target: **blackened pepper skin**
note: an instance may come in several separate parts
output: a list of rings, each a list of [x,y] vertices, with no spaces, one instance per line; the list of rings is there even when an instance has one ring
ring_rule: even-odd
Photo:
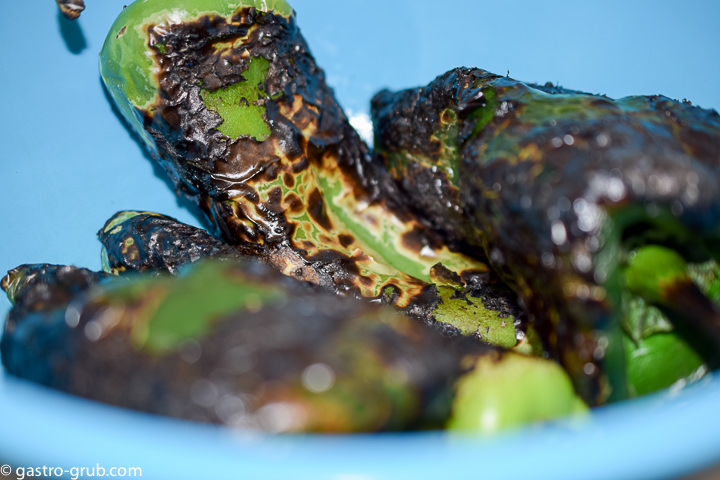
[[[139,272],[144,271],[167,272],[175,275],[181,267],[204,258],[234,259],[257,254],[250,247],[244,249],[242,245],[232,246],[212,235],[202,229],[181,223],[170,217],[150,212],[122,211],[110,218],[97,234],[103,246],[103,270],[115,274],[127,271]]]
[[[10,373],[78,395],[129,408],[198,421],[227,424],[236,428],[274,432],[293,431],[347,432],[404,429],[442,425],[450,412],[454,380],[464,371],[462,357],[498,353],[488,347],[444,338],[386,307],[339,297],[309,284],[291,279],[258,262],[202,262],[195,264],[178,277],[133,274],[102,283],[97,282],[106,276],[71,267],[45,266],[21,266],[9,279],[16,287],[15,300],[2,340],[3,363]]]
[[[73,344],[64,344],[66,325],[66,311],[70,302],[81,296],[92,287],[107,280],[110,276],[102,272],[93,272],[87,269],[69,266],[45,264],[20,265],[7,273],[0,285],[7,294],[13,306],[5,322],[0,347],[3,364],[8,371],[30,380],[47,385],[58,385],[62,390],[68,378],[65,370],[53,366],[66,364],[68,352],[73,350]]]
[[[201,2],[174,3],[172,10],[161,1],[133,3],[122,13],[110,31],[101,54],[101,73],[114,101],[176,185],[177,192],[199,205],[215,227],[214,234],[241,248],[249,248],[287,275],[315,283],[342,295],[387,300],[405,311],[415,311],[431,297],[435,302],[454,303],[453,294],[470,286],[462,281],[443,295],[427,295],[433,284],[431,269],[438,264],[456,273],[461,280],[489,271],[483,260],[460,252],[426,227],[424,218],[411,213],[400,199],[391,177],[372,156],[341,110],[296,25],[293,11],[282,1],[259,8],[243,2],[203,9]],[[484,292],[492,298],[493,282],[486,282]],[[479,302],[478,312],[496,316]],[[506,291],[498,291],[497,296],[506,297]]]
[[[531,85],[476,69],[456,69],[437,78],[427,87],[394,93],[381,91],[372,102],[377,156],[393,175],[401,191],[428,216],[434,228],[451,238],[484,251],[492,266],[521,297],[552,356],[559,358],[572,374],[579,392],[592,403],[602,403],[609,397],[622,398],[624,382],[614,362],[621,363],[614,338],[622,308],[623,266],[634,249],[646,244],[658,244],[675,250],[691,263],[717,258],[720,227],[720,119],[719,114],[660,96],[613,99],[546,86]],[[713,330],[713,319],[704,322]]]
[[[149,212],[123,211],[115,214],[98,233],[103,248],[102,253],[104,271],[114,274],[145,272],[179,274],[186,265],[205,259],[225,260],[254,259],[280,270],[283,257],[276,249],[259,248],[253,244],[230,245],[199,228],[181,223],[171,217]],[[524,311],[518,305],[514,294],[489,273],[466,273],[464,278],[438,264],[431,271],[430,276],[434,283],[418,284],[418,291],[400,311],[449,337],[461,335],[473,336],[484,342],[511,348],[516,345],[518,335],[523,336],[525,332]],[[398,307],[396,287],[387,286],[377,298],[368,300]],[[315,268],[314,275],[320,278],[327,273],[328,265],[313,264],[307,268]],[[334,288],[325,289],[338,294]]]

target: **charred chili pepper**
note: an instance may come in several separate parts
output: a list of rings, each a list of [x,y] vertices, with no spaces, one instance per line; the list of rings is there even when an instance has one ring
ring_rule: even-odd
[[[173,218],[150,212],[122,211],[110,218],[98,233],[99,238],[103,245],[101,256],[104,271],[114,274],[130,271],[139,272],[147,271],[164,272],[175,274],[185,265],[206,258],[222,259],[224,258],[235,259],[254,254],[255,252],[231,245],[211,235],[203,229],[180,223]]]
[[[435,250],[430,240],[419,233],[410,248],[395,244],[416,225],[390,214],[377,197],[377,186],[363,173],[371,164],[367,148],[351,126],[333,96],[294,22],[294,13],[284,1],[268,6],[267,12],[243,2],[207,3],[190,0],[172,3],[172,10],[163,1],[136,2],[124,10],[113,26],[101,53],[101,74],[120,109],[140,133],[148,147],[176,183],[177,190],[198,204],[229,243],[252,243],[288,252],[284,272],[298,278],[332,284],[338,289],[358,289],[363,296],[377,296],[384,285],[381,272],[367,270],[384,260],[378,270],[389,265],[414,277],[428,281],[429,268],[442,260],[442,246]],[[327,266],[326,280],[313,278],[316,271],[305,267],[316,262]],[[448,259],[442,263],[454,270],[470,262]]]
[[[89,398],[139,410],[206,422],[221,423],[241,429],[275,432],[296,431],[346,432],[441,427],[453,416],[496,418],[495,422],[462,427],[487,432],[522,422],[551,419],[558,415],[575,413],[577,398],[572,390],[560,389],[547,393],[553,400],[539,407],[536,399],[546,385],[523,383],[524,376],[512,372],[500,380],[494,368],[507,371],[506,365],[528,364],[541,371],[559,369],[546,359],[503,355],[499,350],[468,340],[441,336],[389,308],[338,296],[285,276],[259,262],[204,262],[195,264],[176,277],[139,274],[110,278],[78,268],[40,265],[19,267],[7,276],[2,286],[12,286],[13,304],[0,345],[4,365],[10,373]],[[472,393],[472,382],[484,382],[485,392],[492,392],[492,401],[464,398],[459,406],[453,407],[456,381],[472,374],[470,385],[461,388]],[[504,384],[514,381],[517,385],[511,393]],[[518,391],[525,400],[514,398]]]
[[[104,269],[107,273],[140,272],[150,271],[177,274],[183,265],[207,258],[222,259],[255,258],[266,264],[278,267],[278,257],[272,250],[253,248],[253,244],[230,245],[199,228],[183,224],[169,217],[149,212],[126,211],[115,214],[98,233],[103,246],[102,254]],[[518,336],[525,338],[525,325],[521,323],[524,313],[517,304],[514,294],[504,286],[491,282],[487,275],[469,275],[463,280],[438,264],[429,272],[434,284],[423,284],[422,293],[413,297],[408,305],[401,309],[407,315],[441,331],[447,336],[462,335],[475,337],[484,342],[507,348],[518,346]],[[387,287],[377,300],[397,307],[395,288]]]
[[[631,252],[642,245],[656,245],[672,251],[688,263],[700,263],[717,258],[720,233],[720,118],[717,113],[658,96],[615,99],[548,86],[531,85],[476,69],[457,69],[440,76],[426,87],[393,93],[385,91],[373,98],[376,157],[385,164],[406,198],[429,218],[431,224],[453,241],[465,243],[484,252],[492,266],[521,297],[550,354],[564,363],[582,397],[594,404],[626,396],[624,358],[618,332],[623,310],[623,291],[637,284],[621,274]],[[631,289],[638,296],[676,314],[670,316],[676,329],[694,342],[708,339],[716,350],[718,326],[716,308],[697,288],[692,289],[697,308],[686,310],[687,282],[682,281],[680,290],[664,290],[657,275],[655,284]],[[648,262],[650,271],[661,272],[659,258]]]
[[[101,74],[118,107],[175,183],[176,191],[200,206],[216,229],[215,233],[231,244],[253,251],[289,276],[310,281],[341,294],[373,299],[390,299],[395,306],[410,311],[440,303],[455,313],[443,317],[463,333],[483,335],[489,318],[494,329],[512,330],[519,318],[501,317],[478,300],[465,309],[467,289],[477,290],[474,281],[489,274],[484,262],[453,250],[395,198],[397,193],[387,172],[372,156],[341,110],[296,25],[293,10],[284,2],[143,1],[127,6],[112,27],[101,52]],[[449,270],[456,281],[444,283],[431,292],[437,272]],[[483,281],[484,296],[507,298],[505,289],[493,294],[496,282]]]
[[[642,351],[660,336],[645,332],[668,324],[692,345],[673,379],[701,373],[720,335],[717,307],[716,191],[700,196],[700,174],[717,160],[717,116],[659,98],[609,99],[555,87],[526,85],[477,70],[449,72],[424,90],[380,95],[375,100],[378,154],[372,157],[347,122],[294,24],[294,12],[283,2],[246,2],[239,7],[202,0],[144,0],[123,12],[103,48],[103,77],[120,108],[174,180],[179,192],[197,201],[228,244],[203,231],[149,212],[120,212],[101,229],[108,271],[163,270],[177,275],[182,266],[210,256],[227,260],[253,255],[291,275],[343,294],[386,300],[410,314],[432,287],[432,317],[481,336],[479,324],[462,310],[493,310],[470,302],[467,294],[488,291],[493,302],[499,300],[485,257],[526,302],[547,348],[565,363],[583,396],[598,404],[628,385],[611,374],[625,371],[619,325]],[[585,410],[562,371],[551,362],[442,338],[380,305],[343,299],[282,276],[258,263],[202,263],[176,277],[131,275],[118,279],[72,267],[27,264],[11,271],[2,284],[14,304],[0,346],[7,370],[42,383],[119,405],[186,418],[274,431],[360,431],[440,426],[449,418],[449,428],[484,431]],[[666,377],[630,385],[643,393],[666,381]],[[671,184],[666,167],[673,164],[686,180]],[[577,172],[578,185],[565,185],[557,175]],[[517,335],[513,327],[509,339],[489,340],[512,348]],[[654,309],[661,313],[657,322],[645,321]],[[651,173],[638,186],[637,172]]]

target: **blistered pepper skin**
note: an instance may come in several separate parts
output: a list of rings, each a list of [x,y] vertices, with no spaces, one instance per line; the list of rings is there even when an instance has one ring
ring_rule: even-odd
[[[409,212],[384,167],[373,158],[336,101],[295,22],[294,12],[283,2],[217,2],[189,2],[172,10],[164,0],[143,0],[130,5],[112,26],[101,54],[101,73],[115,103],[175,184],[177,192],[199,206],[214,227],[213,234],[242,250],[250,250],[288,276],[315,283],[344,296],[388,300],[404,311],[423,309],[425,319],[432,302],[452,303],[454,290],[460,295],[478,285],[470,280],[489,276],[486,263],[460,251],[427,228],[424,218]],[[432,291],[437,264],[455,273],[458,281],[442,299]],[[483,297],[498,298],[504,303],[516,303],[493,279],[483,283]],[[507,326],[520,322],[516,304],[495,324]],[[474,306],[482,315],[495,317],[494,310],[477,301]],[[470,319],[463,331],[480,332],[480,322]],[[121,250],[124,246],[109,244],[105,250]]]
[[[50,365],[64,365],[67,361],[69,352],[74,351],[74,344],[62,341],[66,327],[65,313],[69,304],[93,286],[108,280],[109,275],[77,267],[46,264],[26,264],[14,268],[3,278],[0,285],[14,305],[5,321],[0,346],[3,364],[7,371],[35,382],[47,385],[63,384],[60,388],[64,389],[64,383],[68,378],[63,370],[52,369]]]
[[[251,432],[348,432],[445,427],[487,434],[530,422],[547,421],[564,415],[582,415],[587,410],[569,386],[571,382],[558,365],[546,359],[509,353],[463,338],[444,338],[386,307],[345,299],[289,278],[256,261],[202,261],[184,268],[177,276],[138,273],[115,276],[74,267],[53,265],[25,265],[11,271],[1,284],[14,301],[0,345],[4,365],[9,373],[52,387],[100,401],[147,412],[224,425]],[[548,378],[559,388],[547,389]]]
[[[233,311],[217,311],[210,301],[199,308],[208,316],[153,315],[153,309],[171,310],[168,294],[179,300],[199,287],[206,287],[209,298],[218,293],[203,282],[184,283],[194,272],[173,281],[162,277],[128,279],[127,285],[92,286],[106,279],[100,272],[73,284],[33,273],[48,267],[35,265],[15,274],[18,297],[34,295],[35,290],[60,293],[58,302],[33,304],[34,312],[17,310],[9,334],[3,337],[3,356],[12,372],[52,386],[124,406],[198,420],[271,431],[350,431],[440,426],[447,413],[451,394],[449,385],[460,373],[459,355],[488,353],[475,343],[453,352],[444,341],[388,310],[358,302],[311,294],[317,290],[293,286],[258,264],[231,272],[232,268],[210,269],[208,284],[230,288],[236,283],[248,297]],[[100,233],[104,243],[120,246],[110,270],[165,270],[177,274],[179,267],[205,256],[235,257],[236,252],[261,256],[259,247],[284,243],[244,237],[232,247],[201,231],[156,214],[131,212],[135,216],[120,228],[113,218]],[[364,153],[365,166],[350,173],[354,201],[379,201],[378,194],[386,196],[384,209],[402,217],[410,210],[394,198],[397,190],[381,175],[367,173],[378,167]],[[489,274],[486,270],[456,273],[437,264],[427,275],[471,305],[454,281],[461,278],[467,295],[493,288],[480,278]],[[410,250],[438,250],[438,236],[426,230],[425,220],[409,214],[411,228],[403,240]],[[230,138],[249,137],[260,143],[273,134],[264,111],[260,124],[255,117],[252,133],[237,130],[226,117],[215,129]],[[201,81],[199,95],[207,110],[223,117],[226,86],[214,87]],[[321,206],[325,199],[310,195],[316,203],[307,211],[315,225],[332,232],[332,216]],[[251,104],[250,117],[267,106],[268,98],[249,99],[244,91],[239,100]],[[260,358],[262,385],[255,375],[243,376],[243,361],[253,364]],[[266,341],[271,348],[248,360],[246,353]],[[165,55],[173,44],[153,38],[152,46]],[[252,82],[257,74],[250,59],[244,69],[244,80]],[[195,191],[185,188],[200,176],[195,170],[180,190],[193,196]],[[41,348],[27,348],[26,339],[42,339]],[[296,323],[288,329],[289,310],[285,304],[291,304]],[[313,266],[327,263],[327,259],[303,258]],[[501,305],[506,300],[491,292],[490,301]],[[181,319],[181,325],[160,325],[168,319]],[[401,295],[383,288],[383,298]],[[144,129],[155,140],[166,135]],[[310,345],[318,338],[332,346]],[[315,346],[306,368],[307,348]],[[243,384],[236,390],[226,386],[234,381]],[[50,271],[75,270],[71,267],[52,267]],[[220,304],[234,296],[215,297]],[[166,40],[162,27],[154,32]],[[501,358],[493,349],[490,361]],[[34,370],[42,373],[37,378],[27,373]],[[179,301],[180,311],[191,304]],[[53,361],[39,352],[52,352]],[[413,363],[412,375],[403,366]],[[374,386],[356,383],[358,377]],[[349,155],[354,166],[359,155]],[[338,243],[347,248],[347,236]],[[413,355],[423,355],[423,361],[415,361]],[[127,33],[122,29],[115,32],[118,37]],[[241,220],[253,219],[243,213]],[[129,360],[118,365],[117,358]],[[262,60],[254,65],[262,70]],[[204,27],[219,25],[210,21]],[[258,194],[265,187],[258,183]]]
[[[393,174],[400,189],[414,204],[422,206],[436,229],[485,253],[491,264],[522,298],[550,353],[561,360],[574,377],[576,386],[591,403],[601,403],[611,396],[622,397],[622,378],[608,379],[606,365],[622,355],[606,351],[617,326],[621,286],[618,270],[626,250],[647,242],[668,245],[693,262],[716,257],[720,225],[720,118],[717,113],[659,96],[614,99],[546,86],[531,85],[476,69],[458,69],[441,76],[426,87],[396,93],[382,92],[372,100],[377,156]]]
[[[361,264],[364,258],[352,258],[357,248],[355,236],[333,224],[315,170],[329,169],[334,181],[349,185],[358,201],[373,202],[371,185],[362,172],[369,160],[368,149],[351,126],[333,96],[295,24],[293,12],[262,11],[246,4],[224,14],[210,9],[177,23],[159,2],[138,2],[127,9],[157,6],[157,11],[142,12],[133,18],[134,11],[124,11],[108,37],[101,58],[103,76],[120,107],[174,181],[178,192],[200,206],[223,238],[232,244],[249,243],[287,251],[286,274],[321,283],[316,277],[312,263]],[[137,80],[129,76],[126,70],[130,55],[149,56],[156,72]],[[352,276],[347,267],[335,275],[330,267],[328,274],[339,288],[354,289],[363,283],[361,265]],[[141,31],[139,47],[129,41]],[[232,106],[222,104],[233,95]],[[225,108],[237,107],[235,112],[227,113]],[[231,123],[240,127],[225,128]],[[232,116],[242,117],[237,123]]]
[[[70,267],[34,266],[15,273],[15,280],[22,284],[2,338],[3,362],[9,373],[82,396],[138,410],[252,430],[345,432],[405,429],[426,426],[440,427],[449,414],[454,380],[464,371],[460,359],[467,354],[478,355],[491,351],[474,342],[461,343],[444,338],[389,308],[340,297],[287,277],[257,262],[205,262],[198,263],[178,277],[129,275],[98,285],[105,276]]]
[[[150,212],[122,211],[112,216],[98,233],[98,237],[103,245],[102,255],[104,271],[114,274],[125,272],[166,272],[174,275],[185,265],[207,258],[224,259],[235,259],[257,254],[254,250],[240,246],[232,246],[202,229],[181,223],[171,217]]]
[[[102,255],[105,272],[113,274],[140,272],[177,275],[188,265],[204,259],[229,260],[254,259],[281,271],[283,257],[272,250],[257,248],[252,244],[230,245],[199,228],[184,224],[170,217],[151,212],[121,211],[110,218],[97,234],[103,246]],[[406,306],[398,308],[397,291],[388,286],[377,299],[360,299],[392,305],[410,317],[450,337],[461,335],[474,337],[485,343],[511,348],[516,347],[518,332],[525,328],[524,313],[513,293],[488,274],[467,275],[463,278],[437,264],[431,271],[431,277],[435,283],[418,283],[419,291]],[[314,273],[319,277],[325,274],[319,267]],[[324,288],[331,292],[337,293],[334,288]]]

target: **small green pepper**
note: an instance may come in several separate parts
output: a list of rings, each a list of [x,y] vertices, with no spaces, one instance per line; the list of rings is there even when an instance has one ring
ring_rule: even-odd
[[[447,426],[451,431],[492,433],[509,428],[566,417],[576,418],[588,412],[588,407],[577,395],[567,374],[557,363],[546,359],[515,354],[507,354],[496,359],[490,355],[477,358],[472,372],[466,374],[458,381],[457,392],[453,405],[453,412]]]

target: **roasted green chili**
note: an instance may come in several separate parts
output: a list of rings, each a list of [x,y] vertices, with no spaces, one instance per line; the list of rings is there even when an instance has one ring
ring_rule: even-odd
[[[592,405],[697,379],[720,362],[719,274],[720,196],[717,173],[720,127],[719,115],[662,97],[632,97],[616,100],[557,87],[526,84],[477,69],[452,70],[425,87],[396,93],[382,92],[373,101],[376,146],[372,153],[348,123],[297,28],[293,11],[285,1],[139,0],[123,10],[110,31],[101,54],[101,74],[115,103],[183,195],[198,205],[214,228],[211,233],[150,212],[119,212],[100,230],[105,273],[54,265],[23,265],[10,272],[1,283],[13,305],[0,346],[4,365],[12,373],[74,393],[142,410],[266,431],[362,431],[438,427],[482,432],[586,411]],[[57,1],[61,7],[75,17],[82,2]],[[421,323],[440,326],[441,335]],[[562,362],[570,377],[548,355]]]
[[[283,2],[260,8],[260,4],[225,2],[223,7],[188,0],[183,2],[137,2],[125,9],[111,28],[101,54],[101,74],[115,102],[174,181],[178,192],[188,197],[202,209],[215,227],[215,234],[244,251],[251,251],[289,276],[315,283],[344,295],[389,301],[404,311],[420,313],[429,323],[440,319],[431,313],[437,304],[454,315],[440,314],[442,324],[452,325],[454,330],[491,340],[499,337],[480,331],[485,328],[509,333],[500,342],[512,347],[518,309],[508,289],[497,289],[485,261],[451,249],[423,225],[423,219],[402,208],[389,187],[391,178],[374,159],[339,107],[295,24],[294,12]],[[434,289],[438,268],[454,272],[456,280]],[[511,308],[487,308],[485,298],[498,299]],[[118,249],[108,243],[105,250]]]
[[[119,277],[66,266],[28,265],[13,270],[2,285],[15,300],[0,345],[4,365],[9,372],[55,388],[121,406],[194,420],[224,424],[240,429],[273,432],[307,431],[338,432],[439,428],[473,414],[473,409],[489,409],[497,420],[481,425],[469,423],[462,428],[488,432],[532,420],[544,420],[576,412],[577,399],[572,389],[546,390],[547,403],[518,401],[517,392],[528,393],[524,386],[531,369],[552,371],[569,386],[569,380],[551,361],[535,358],[507,357],[497,349],[463,338],[446,338],[386,306],[342,297],[288,277],[257,261],[202,261],[181,269],[177,276],[129,273]],[[492,392],[492,402],[478,403],[472,392],[479,380]],[[454,408],[456,381],[465,393]],[[507,371],[507,365],[527,365]]]
[[[717,113],[659,96],[615,99],[549,86],[531,85],[478,69],[457,69],[440,76],[426,87],[393,93],[384,91],[372,99],[376,157],[386,165],[406,199],[451,241],[466,244],[485,253],[491,265],[523,300],[548,352],[569,370],[581,395],[593,404],[628,396],[620,326],[624,310],[623,292],[629,291],[667,311],[676,331],[692,344],[707,336],[717,349],[719,328],[717,308],[686,275],[665,277],[689,264],[717,259],[720,234],[720,198],[717,153],[720,149],[720,118]],[[672,259],[658,252],[673,252]]]

